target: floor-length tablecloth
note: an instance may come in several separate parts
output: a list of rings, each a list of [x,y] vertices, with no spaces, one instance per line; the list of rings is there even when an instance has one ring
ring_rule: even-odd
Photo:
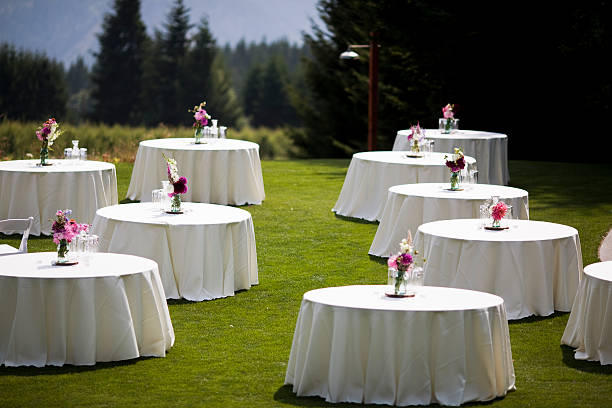
[[[444,134],[436,129],[426,129],[426,138],[434,140],[434,151],[441,152],[452,152],[454,147],[461,147],[466,155],[472,156],[476,159],[478,166],[478,182],[485,184],[507,185],[509,181],[508,158],[508,137],[504,134],[480,131],[464,130],[458,130],[448,134]],[[397,134],[393,148],[394,151],[398,151],[409,150],[407,136],[411,130],[400,130]]]
[[[510,220],[510,229],[499,231],[490,231],[480,228],[480,219],[458,219],[431,222],[420,226],[415,239],[415,245],[427,260],[424,266],[425,285],[442,286],[470,289],[496,294],[504,298],[508,319],[518,319],[533,315],[548,316],[556,311],[570,311],[578,286],[582,265],[581,247],[577,230],[565,225],[529,220]]]
[[[258,144],[252,142],[230,139],[207,139],[207,144],[194,144],[194,139],[186,138],[168,138],[142,141],[139,145],[127,194],[127,198],[150,202],[152,190],[161,188],[161,180],[167,180],[166,164],[162,154],[176,159],[180,175],[188,179],[188,191],[183,197],[184,201],[235,205],[252,204],[261,204],[265,196]]]
[[[470,401],[486,401],[505,395],[507,391],[514,389],[515,379],[507,321],[503,301],[500,297],[485,293],[448,288],[422,287],[414,298],[394,299],[388,298],[383,294],[390,287],[381,286],[348,286],[313,290],[304,295],[296,325],[285,380],[298,396],[320,396],[329,402],[375,403],[401,406],[437,403],[445,405],[457,405]]]
[[[30,253],[0,257],[0,364],[7,366],[33,365],[39,367],[47,365],[61,366],[65,364],[92,365],[98,362],[125,360],[145,356],[164,357],[174,342],[174,333],[156,263],[148,259],[118,254],[92,254],[88,263],[82,262],[73,266],[54,266],[50,263],[57,258],[57,253]]]
[[[30,235],[51,234],[51,221],[58,209],[71,209],[76,220],[81,223],[92,223],[97,208],[118,204],[117,183],[115,166],[110,163],[93,161],[61,160],[48,160],[53,165],[41,167],[36,165],[40,160],[19,160],[15,161],[0,161],[0,219],[35,217],[30,231]]]
[[[529,219],[528,191],[512,187],[482,184],[465,184],[463,191],[449,191],[447,183],[423,183],[392,186],[389,190],[387,201],[375,236],[368,254],[384,257],[399,250],[398,243],[407,236],[408,229],[414,234],[420,225],[428,222],[446,219],[469,218],[479,218],[479,206],[492,196],[499,196],[501,200],[512,206],[512,218]]]
[[[166,297],[174,299],[183,298],[194,301],[207,300],[234,295],[235,291],[249,288],[258,282],[258,271],[255,238],[252,219],[249,212],[238,208],[218,205],[197,203],[182,203],[184,214],[167,214],[156,209],[152,203],[135,203],[114,206],[101,209],[97,212],[92,230],[99,238],[101,251],[123,253],[141,256],[154,260],[158,263]]]
[[[612,364],[612,261],[591,264],[585,267],[579,289],[574,301],[570,316],[562,338],[561,342],[576,349],[574,358],[582,360],[598,361],[603,365]]]
[[[342,216],[366,219],[372,221],[381,219],[386,201],[389,188],[395,185],[413,183],[448,182],[450,187],[450,170],[445,164],[444,153],[432,153],[422,158],[412,158],[406,157],[406,152],[380,151],[364,152],[354,154],[349,166],[345,180],[338,199],[332,210]],[[466,162],[471,164],[476,161],[472,158],[466,155]]]

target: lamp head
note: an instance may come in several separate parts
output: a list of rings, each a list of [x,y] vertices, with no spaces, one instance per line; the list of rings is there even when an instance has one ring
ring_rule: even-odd
[[[349,48],[348,50],[341,53],[340,55],[340,59],[347,60],[354,60],[359,59],[359,55],[355,52],[353,51]]]

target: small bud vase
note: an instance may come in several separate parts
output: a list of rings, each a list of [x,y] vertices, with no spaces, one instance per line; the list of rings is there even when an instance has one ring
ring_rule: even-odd
[[[170,212],[174,212],[177,213],[181,212],[181,199],[180,194],[175,194],[171,199],[171,203]]]
[[[204,128],[196,128],[195,131],[194,135],[195,139],[195,144],[201,144],[202,142],[201,138],[202,139],[204,135]]]
[[[459,178],[460,172],[458,171],[456,172],[451,172],[450,181],[450,190],[460,190],[460,185]]]
[[[450,134],[453,130],[457,130],[458,129],[458,125],[459,119],[453,118],[440,118],[439,121],[439,130],[444,134]]]
[[[68,242],[66,239],[62,239],[58,245],[58,254],[57,263],[64,263],[68,261],[68,259],[67,255],[69,250],[68,249]]]
[[[45,166],[47,165],[48,155],[48,141],[46,140],[44,140],[40,152],[40,164],[41,166]]]

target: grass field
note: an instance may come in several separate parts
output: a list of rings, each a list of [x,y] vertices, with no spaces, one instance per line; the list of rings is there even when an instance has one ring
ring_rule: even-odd
[[[333,406],[318,398],[297,398],[283,382],[296,320],[303,292],[311,289],[336,285],[385,283],[387,271],[383,261],[367,254],[378,224],[336,217],[331,211],[340,191],[349,160],[262,161],[267,200],[262,205],[245,207],[253,216],[257,245],[260,284],[231,298],[202,302],[168,301],[177,342],[165,358],[151,358],[100,364],[90,367],[0,368],[0,407],[132,407],[224,407]],[[505,407],[612,407],[612,367],[593,362],[576,361],[570,348],[559,345],[569,314],[559,312],[547,317],[534,317],[510,322],[510,331],[517,390],[486,405]],[[612,165],[545,163],[510,161],[511,185],[529,190],[531,219],[569,224],[579,230],[585,266],[597,261],[597,248],[602,237],[612,226]],[[126,163],[117,163],[119,197],[125,197],[133,165]],[[55,250],[50,239],[30,237],[30,251]],[[18,238],[0,236],[0,242],[18,246]],[[333,404],[339,408],[355,404]]]

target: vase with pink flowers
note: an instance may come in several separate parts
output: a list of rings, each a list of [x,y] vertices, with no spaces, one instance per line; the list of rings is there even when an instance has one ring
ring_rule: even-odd
[[[400,241],[400,252],[394,255],[390,255],[388,262],[388,285],[393,289],[385,294],[390,297],[411,297],[415,296],[417,287],[423,285],[423,269],[420,265],[419,252],[414,248],[411,235],[409,230],[408,237]]]
[[[208,125],[208,121],[211,117],[204,108],[207,102],[203,101],[198,105],[194,106],[194,108],[187,111],[194,113],[194,121],[193,126],[194,130],[195,144],[207,143],[201,140],[204,136],[205,127]]]
[[[171,199],[171,204],[169,213],[179,214],[182,213],[181,208],[181,195],[187,193],[187,179],[183,176],[179,176],[178,172],[177,163],[175,159],[169,158],[164,155],[166,161],[167,169],[168,179],[173,188],[171,192],[167,194]]]
[[[52,225],[53,239],[54,243],[58,245],[58,257],[56,263],[58,265],[75,264],[68,257],[68,244],[82,231],[87,232],[89,225],[87,224],[78,224],[75,220],[70,218],[72,211],[68,209],[63,210],[58,210]]]
[[[40,154],[40,161],[39,166],[47,166],[52,164],[47,163],[49,151],[55,140],[60,136],[62,132],[59,127],[59,125],[54,118],[50,118],[41,125],[35,132],[37,137],[42,143]]]
[[[461,148],[454,148],[454,152],[451,156],[445,155],[445,162],[446,166],[450,169],[451,173],[450,182],[450,191],[457,191],[461,190],[460,185],[460,174],[461,170],[465,168],[465,158],[463,152]]]
[[[407,155],[409,157],[423,157],[422,146],[425,141],[425,129],[421,128],[418,122],[416,126],[412,125],[410,128],[410,132],[407,137],[408,142],[410,151]]]
[[[455,106],[454,104],[448,104],[442,108],[443,118],[439,118],[439,129],[442,133],[447,134],[451,133],[454,130],[458,129],[458,123],[459,119],[455,118],[455,114],[454,110]]]

